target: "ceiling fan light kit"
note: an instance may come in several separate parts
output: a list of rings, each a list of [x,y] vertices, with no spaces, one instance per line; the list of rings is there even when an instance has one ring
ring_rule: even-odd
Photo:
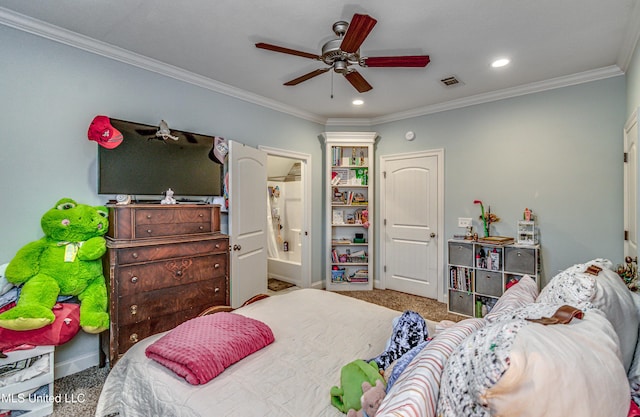
[[[321,61],[326,64],[327,68],[317,69],[287,82],[283,85],[293,86],[322,74],[332,69],[337,73],[342,74],[353,87],[360,93],[368,91],[373,88],[356,69],[350,67],[356,65],[363,67],[424,67],[431,61],[428,55],[397,56],[379,57],[364,57],[360,55],[359,48],[372,30],[378,20],[366,15],[355,13],[350,23],[343,21],[339,21],[333,24],[333,30],[338,38],[326,42],[322,47],[322,55],[316,55],[309,53],[262,42],[254,44],[258,48],[288,54]]]

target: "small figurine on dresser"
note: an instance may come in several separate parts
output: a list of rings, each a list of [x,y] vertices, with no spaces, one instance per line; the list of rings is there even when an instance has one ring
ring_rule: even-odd
[[[161,200],[161,204],[165,205],[170,204],[175,204],[177,203],[175,199],[174,197],[173,199],[174,191],[170,188],[164,192],[165,197]]]

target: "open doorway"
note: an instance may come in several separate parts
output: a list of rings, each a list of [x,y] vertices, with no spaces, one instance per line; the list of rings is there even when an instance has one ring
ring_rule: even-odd
[[[267,153],[267,188],[266,192],[267,204],[267,276],[303,288],[310,287],[310,247],[309,224],[311,220],[308,176],[310,160],[310,156],[279,149],[260,147],[261,150]]]

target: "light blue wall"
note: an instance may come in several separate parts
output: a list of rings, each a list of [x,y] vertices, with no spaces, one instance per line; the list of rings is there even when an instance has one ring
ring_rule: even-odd
[[[472,217],[478,230],[479,206],[472,204],[478,198],[502,219],[492,227],[492,234],[515,237],[516,222],[527,207],[535,212],[540,230],[544,282],[558,271],[576,263],[598,257],[605,257],[621,263],[622,249],[622,130],[625,119],[625,78],[621,76],[613,78],[385,124],[373,127],[381,136],[377,149],[377,156],[429,149],[444,148],[445,155],[445,229],[439,236],[449,239],[455,233],[464,232],[457,227],[457,217]],[[411,142],[404,141],[404,133],[409,130],[416,132],[416,139]]]
[[[0,144],[0,187],[2,220],[0,224],[0,264],[8,262],[23,245],[42,236],[39,217],[61,197],[68,196],[88,204],[104,204],[109,196],[97,196],[97,144],[87,140],[87,130],[90,122],[96,114],[155,125],[163,118],[178,129],[220,136],[254,146],[265,144],[273,147],[311,154],[313,162],[313,206],[312,243],[316,255],[321,247],[321,167],[322,149],[317,137],[325,128],[320,125],[76,49],[0,25]],[[97,352],[96,336],[82,335],[56,350],[56,363]],[[321,257],[313,255],[312,266],[315,279],[321,279]]]
[[[640,41],[636,45],[635,52],[630,62],[629,68],[626,73],[627,83],[627,114],[628,116],[632,114],[634,110],[640,107]]]
[[[111,117],[153,124],[164,118],[173,126],[179,129],[220,136],[254,146],[262,144],[311,154],[314,160],[320,161],[322,150],[316,136],[324,130],[320,125],[204,89],[5,27],[0,25],[0,53],[4,57],[0,63],[0,89],[3,98],[0,102],[2,150],[0,154],[4,219],[0,244],[0,260],[9,260],[22,245],[41,236],[39,217],[61,197],[69,196],[90,204],[104,203],[108,196],[97,196],[96,191],[97,172],[96,167],[97,144],[86,139],[88,124],[96,114],[105,114]],[[320,190],[321,164],[314,164],[314,189]],[[313,193],[313,207],[322,207],[320,192]],[[314,230],[321,230],[319,219],[314,226]]]

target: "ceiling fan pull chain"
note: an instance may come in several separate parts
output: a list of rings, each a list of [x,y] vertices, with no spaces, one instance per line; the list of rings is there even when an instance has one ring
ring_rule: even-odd
[[[330,98],[333,99],[334,97],[333,91],[334,81],[334,73],[335,72],[331,71],[331,93]]]

